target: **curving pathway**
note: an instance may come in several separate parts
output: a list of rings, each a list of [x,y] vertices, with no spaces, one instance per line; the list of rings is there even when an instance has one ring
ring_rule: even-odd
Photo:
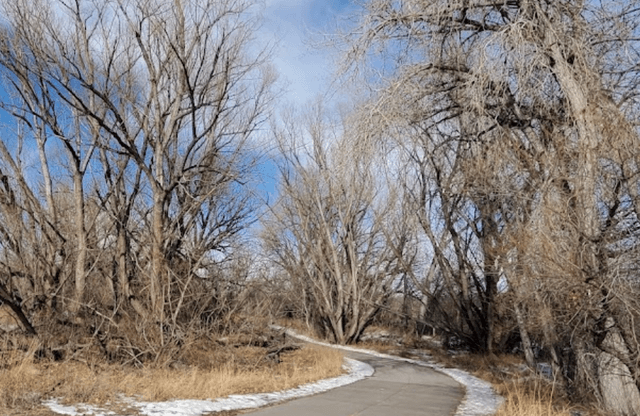
[[[338,377],[307,384],[285,391],[245,395],[234,395],[214,400],[177,400],[166,402],[142,402],[131,399],[129,404],[142,414],[150,416],[192,416],[224,411],[227,415],[246,414],[246,409],[272,405],[274,406],[250,413],[259,416],[278,415],[282,416],[329,415],[333,416],[378,415],[403,416],[412,415],[449,415],[464,416],[489,416],[495,413],[503,400],[493,392],[490,384],[474,377],[462,370],[441,367],[436,364],[422,360],[413,360],[350,347],[332,345],[317,341],[283,328],[273,326],[302,341],[342,349],[350,360],[346,363],[350,373]],[[53,399],[44,402],[53,412],[70,415],[90,414],[98,416],[112,415],[112,412],[84,404],[73,406],[63,406]],[[286,400],[294,400],[283,404],[275,405]],[[77,407],[84,409],[82,414]]]
[[[374,367],[375,372],[373,376],[346,386],[313,396],[298,399],[279,405],[248,413],[257,416],[353,416],[357,415],[368,416],[410,416],[414,415],[429,416],[448,416],[454,414],[464,396],[464,391],[461,385],[448,376],[430,368],[410,363],[358,352],[346,351],[346,356],[366,363]]]

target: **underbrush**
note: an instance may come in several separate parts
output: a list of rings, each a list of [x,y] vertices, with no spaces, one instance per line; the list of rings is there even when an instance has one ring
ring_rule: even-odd
[[[491,383],[496,393],[504,398],[504,402],[497,412],[495,416],[597,416],[602,415],[598,409],[571,402],[558,386],[556,382],[544,375],[531,370],[525,363],[524,358],[517,355],[480,355],[463,352],[456,355],[438,348],[429,348],[427,353],[442,365],[463,369],[477,377]]]
[[[283,390],[320,379],[337,376],[342,373],[343,358],[341,353],[332,349],[309,346],[298,347],[292,344],[278,344],[274,347],[274,342],[265,342],[257,346],[255,340],[241,335],[229,335],[218,341],[206,338],[192,340],[182,347],[179,359],[170,363],[153,363],[140,367],[118,363],[111,363],[98,359],[75,359],[55,360],[41,356],[42,344],[33,338],[24,349],[0,349],[0,414],[50,414],[41,409],[43,400],[55,398],[66,404],[81,403],[119,408],[124,405],[121,398],[126,397],[147,401],[161,401],[173,399],[210,399],[236,394],[254,393]]]
[[[280,318],[275,320],[275,322],[278,326],[294,330],[298,334],[303,335],[315,339],[320,339],[321,337],[314,328],[306,324],[303,320],[299,319],[291,318]]]

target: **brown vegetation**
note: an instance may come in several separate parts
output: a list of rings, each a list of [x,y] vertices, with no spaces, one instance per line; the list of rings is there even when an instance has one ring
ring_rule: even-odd
[[[186,379],[217,366],[219,357],[265,363],[257,349],[281,348],[265,329],[272,319],[297,318],[338,344],[357,342],[369,326],[397,327],[438,336],[444,347],[486,356],[519,353],[530,369],[549,361],[554,379],[553,394],[619,415],[640,413],[640,264],[640,147],[638,143],[640,4],[636,1],[586,1],[372,0],[363,3],[344,38],[344,76],[358,98],[335,115],[320,103],[308,113],[275,120],[272,130],[280,176],[279,196],[268,208],[253,193],[258,155],[253,144],[272,116],[274,76],[267,53],[250,42],[257,17],[252,0],[1,0],[0,71],[5,90],[0,105],[9,122],[0,139],[0,345],[6,369],[24,377],[65,365],[87,381],[77,394],[93,397],[92,389],[110,378],[92,378],[93,369],[118,365],[134,374],[183,366]],[[510,384],[504,390],[518,407],[524,397],[550,397],[545,387],[517,388]],[[4,402],[18,407],[38,399],[16,381]],[[247,228],[260,218],[261,247],[251,239]],[[62,388],[39,380],[42,392]]]
[[[535,371],[528,367],[522,355],[513,354],[488,355],[471,353],[464,351],[452,351],[443,347],[442,337],[416,337],[414,333],[408,333],[395,326],[390,327],[381,326],[366,330],[365,339],[373,335],[372,339],[358,343],[359,347],[411,359],[435,361],[440,366],[463,369],[477,377],[491,383],[495,392],[504,398],[504,402],[498,410],[495,416],[569,416],[577,414],[585,416],[605,416],[607,412],[584,403],[573,401],[563,390],[558,388],[558,383],[546,374]]]
[[[32,412],[42,408],[42,400],[56,398],[67,404],[83,404],[114,408],[128,407],[126,398],[136,398],[146,401],[162,401],[174,399],[213,399],[234,394],[256,393],[284,390],[317,380],[336,376],[342,373],[343,358],[341,353],[332,349],[309,346],[294,348],[284,348],[280,340],[275,342],[273,333],[271,339],[255,336],[230,336],[218,341],[210,339],[196,339],[188,342],[181,348],[179,360],[167,365],[153,365],[137,368],[117,363],[107,363],[98,355],[92,360],[76,360],[52,361],[38,356],[41,347],[36,340],[31,340],[26,350],[11,350],[4,347],[0,358],[3,365],[0,369],[0,410],[3,414]],[[279,349],[284,350],[276,356],[272,353]]]
[[[639,333],[638,282],[638,128],[638,2],[527,1],[473,1],[374,0],[364,3],[357,27],[345,36],[345,71],[351,84],[359,74],[373,97],[361,108],[359,130],[384,153],[391,154],[389,187],[401,188],[416,238],[419,262],[408,263],[406,269],[414,294],[425,306],[419,319],[443,335],[447,344],[487,355],[520,349],[533,369],[539,360],[548,360],[553,367],[558,389],[578,402],[593,403],[619,415],[640,413]]]

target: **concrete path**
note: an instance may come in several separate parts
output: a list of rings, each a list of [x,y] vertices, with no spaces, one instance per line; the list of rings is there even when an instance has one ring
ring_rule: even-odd
[[[449,416],[454,414],[463,397],[463,389],[459,384],[449,377],[432,369],[404,362],[381,358],[361,353],[345,352],[345,356],[368,363],[376,369],[373,376],[364,380],[317,395],[299,399],[247,414],[258,416],[404,416],[420,415],[425,416]]]

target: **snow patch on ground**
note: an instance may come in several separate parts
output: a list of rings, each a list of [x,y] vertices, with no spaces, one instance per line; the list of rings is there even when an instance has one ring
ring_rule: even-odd
[[[404,358],[381,353],[376,351],[345,346],[338,346],[318,341],[313,339],[296,333],[290,330],[274,326],[275,329],[284,329],[288,335],[302,340],[308,342],[355,352],[370,354],[382,358],[391,359],[411,363],[422,366],[429,367],[448,375],[461,384],[465,386],[466,390],[466,394],[456,412],[456,416],[487,416],[495,414],[495,413],[503,401],[502,397],[497,395],[493,390],[490,383],[473,376],[467,372],[459,369],[445,368],[429,360],[425,361]]]
[[[205,413],[228,410],[236,410],[261,407],[283,401],[315,394],[352,383],[373,375],[374,370],[369,364],[346,358],[344,367],[349,373],[338,377],[302,385],[293,389],[278,392],[244,395],[234,395],[214,400],[178,400],[163,402],[143,402],[130,399],[126,400],[127,404],[138,409],[141,414],[148,416],[197,416]],[[91,406],[82,405],[72,406],[63,406],[55,399],[44,402],[53,412],[71,416],[91,415],[98,416],[104,416],[117,415],[113,412]]]
[[[495,394],[490,383],[475,377],[465,371],[457,369],[445,368],[435,365],[430,365],[435,369],[448,375],[466,387],[466,394],[455,415],[462,416],[478,416],[493,415],[503,402],[503,398]]]
[[[52,399],[44,402],[43,404],[50,408],[54,412],[59,414],[75,416],[76,415],[80,415],[77,408],[73,406],[66,406],[59,404],[56,399]],[[90,410],[93,414],[96,409],[92,407]]]
[[[358,381],[370,376],[374,373],[374,369],[367,364],[354,360],[346,359],[349,373],[345,375],[308,384],[292,389],[280,392],[245,395],[233,395],[213,401],[187,400],[179,400],[167,402],[145,403],[138,402],[136,406],[140,408],[141,413],[148,416],[162,416],[166,415],[185,416],[193,416],[208,412],[227,410],[234,410],[260,407],[282,401],[315,394]]]

